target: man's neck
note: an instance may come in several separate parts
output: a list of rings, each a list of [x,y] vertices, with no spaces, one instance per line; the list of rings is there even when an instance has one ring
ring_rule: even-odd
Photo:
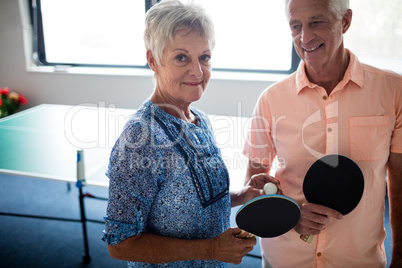
[[[322,87],[326,90],[327,94],[330,95],[331,93],[339,83],[339,82],[343,80],[344,76],[349,64],[349,55],[345,52],[342,60],[340,65],[335,66],[331,66],[331,68],[324,68],[318,71],[311,69],[306,66],[306,74],[310,81]]]

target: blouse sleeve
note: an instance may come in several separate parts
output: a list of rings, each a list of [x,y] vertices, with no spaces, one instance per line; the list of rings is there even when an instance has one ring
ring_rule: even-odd
[[[151,205],[157,193],[158,185],[158,179],[162,177],[160,165],[162,157],[155,142],[156,141],[148,124],[141,122],[134,122],[126,126],[111,152],[110,160],[108,170],[106,174],[110,178],[109,191],[109,197],[107,209],[106,225],[102,239],[109,244],[114,245],[132,236],[135,236],[147,230],[146,224]]]

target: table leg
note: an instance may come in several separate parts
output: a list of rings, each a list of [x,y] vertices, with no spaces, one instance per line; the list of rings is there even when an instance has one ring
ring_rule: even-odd
[[[88,263],[92,260],[91,259],[89,251],[88,240],[87,234],[86,221],[85,209],[84,204],[84,196],[82,191],[82,187],[78,187],[79,189],[79,195],[80,211],[82,227],[83,232],[84,246],[84,250],[85,250],[83,258],[84,263]]]

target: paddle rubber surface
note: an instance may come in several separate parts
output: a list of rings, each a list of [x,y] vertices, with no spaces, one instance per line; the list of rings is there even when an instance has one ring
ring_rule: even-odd
[[[275,237],[284,234],[295,226],[299,220],[300,216],[300,206],[293,200],[284,196],[274,194],[276,195],[266,195],[255,198],[243,205],[236,214],[236,222],[239,228],[260,237],[266,238]]]
[[[363,174],[359,166],[354,161],[347,157],[333,154],[334,155],[328,155],[316,161],[310,168],[306,174],[303,185],[303,192],[308,202],[322,205],[336,210],[345,215],[351,212],[359,203],[364,191],[364,179]]]

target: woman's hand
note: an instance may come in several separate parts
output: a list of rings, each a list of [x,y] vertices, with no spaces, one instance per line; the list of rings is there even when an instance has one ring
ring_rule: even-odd
[[[242,232],[240,228],[229,228],[224,232],[220,235],[212,239],[210,248],[211,250],[210,254],[210,258],[216,260],[224,262],[236,264],[240,264],[244,256],[251,251],[256,244],[256,239],[255,237],[244,239],[237,237]]]
[[[266,183],[271,182],[276,185],[278,189],[277,194],[282,194],[280,183],[277,179],[265,173],[260,173],[252,176],[251,178],[243,188],[239,192],[235,193],[231,193],[231,205],[232,207],[236,206],[241,205],[254,198],[265,194],[263,188]]]
[[[108,245],[109,254],[113,258],[117,259],[137,262],[156,263],[163,263],[201,259],[204,260],[215,260],[239,264],[247,253],[251,251],[256,243],[256,237],[247,238],[249,233],[242,232],[240,228],[230,228],[216,237],[209,239],[179,239],[160,236],[149,233],[142,233],[137,236],[130,237],[115,245]]]
[[[257,191],[258,189],[259,195],[256,196],[263,195],[266,193],[263,190],[265,184],[270,182],[275,184],[277,186],[278,190],[277,194],[282,194],[282,192],[279,180],[265,173],[260,173],[252,176],[251,178],[245,186],[245,187],[249,186],[251,187],[253,191]]]

